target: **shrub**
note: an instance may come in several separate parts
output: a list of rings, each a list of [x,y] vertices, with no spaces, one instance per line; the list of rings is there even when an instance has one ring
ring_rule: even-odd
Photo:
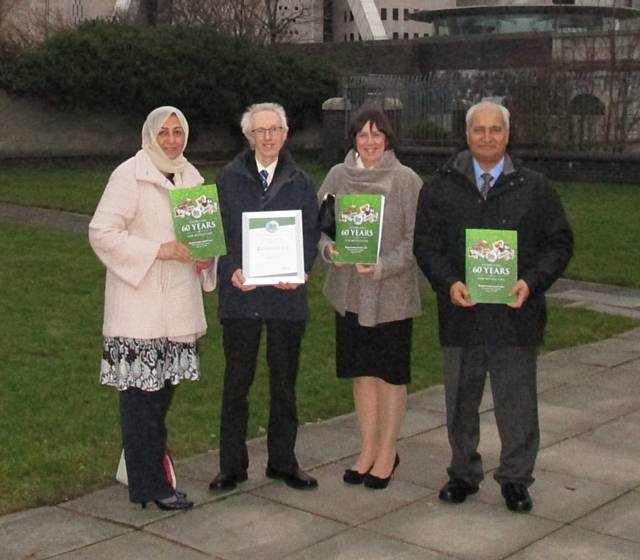
[[[80,107],[92,109],[108,109],[138,117],[144,116],[156,106],[169,104],[179,106],[192,120],[205,123],[216,122],[237,125],[238,116],[249,103],[268,100],[282,103],[298,122],[320,117],[322,100],[335,94],[337,77],[332,67],[320,58],[301,53],[295,55],[220,34],[209,26],[142,28],[120,23],[94,21],[53,36],[41,45],[24,50],[5,63],[0,78],[0,86],[12,92],[33,95],[64,108]]]

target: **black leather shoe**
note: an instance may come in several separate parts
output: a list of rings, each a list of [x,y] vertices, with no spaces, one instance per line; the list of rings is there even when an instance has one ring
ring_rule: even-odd
[[[452,503],[461,503],[465,501],[468,496],[476,493],[479,489],[478,484],[474,485],[460,479],[451,479],[443,486],[439,493],[439,498],[440,500]]]
[[[525,485],[517,483],[506,483],[502,485],[502,494],[505,499],[506,504],[509,510],[516,512],[527,512],[531,511],[533,503],[529,493]]]
[[[372,489],[385,489],[388,485],[395,472],[395,471],[399,464],[400,460],[398,454],[396,454],[393,467],[388,477],[384,478],[373,475],[369,473],[365,474],[363,482],[365,487]]]
[[[237,484],[240,483],[245,482],[248,478],[246,471],[244,471],[238,474],[228,474],[221,472],[213,479],[209,485],[209,491],[228,491],[236,488]]]
[[[343,477],[343,481],[348,484],[355,485],[362,484],[365,477],[371,469],[365,473],[360,473],[359,471],[351,469],[345,469]]]
[[[273,479],[281,479],[290,487],[296,489],[312,489],[317,488],[318,484],[316,479],[306,473],[299,467],[292,473],[282,472],[268,465],[266,469],[266,477]]]

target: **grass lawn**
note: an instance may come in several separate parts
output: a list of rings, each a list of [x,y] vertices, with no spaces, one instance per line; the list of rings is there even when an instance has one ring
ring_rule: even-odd
[[[0,328],[1,352],[0,391],[0,496],[0,514],[59,501],[112,482],[121,444],[116,391],[97,385],[100,352],[104,270],[91,251],[84,236],[0,223],[0,235],[3,240],[3,265],[0,269],[0,284],[3,288]],[[186,383],[179,387],[169,418],[170,442],[175,457],[183,457],[217,447],[223,362],[219,327],[216,318],[216,295],[206,297],[209,332],[200,345],[204,379],[197,383]],[[350,383],[335,380],[333,360],[333,313],[320,292],[323,274],[321,269],[312,275],[308,291],[312,315],[303,344],[298,392],[300,421],[310,422],[352,411]],[[638,322],[577,309],[555,308],[550,314],[546,351],[604,338],[636,326]],[[434,301],[430,290],[423,291],[424,314],[414,324],[413,381],[409,390],[416,391],[440,381],[441,358],[438,346]],[[263,356],[254,384],[249,432],[252,437],[262,433],[267,423],[267,383]],[[211,465],[212,476],[218,466]]]

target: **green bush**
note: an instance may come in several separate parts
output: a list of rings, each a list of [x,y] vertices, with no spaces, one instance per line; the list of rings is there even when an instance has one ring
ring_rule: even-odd
[[[144,28],[124,24],[95,21],[53,36],[41,45],[24,50],[5,63],[0,76],[0,87],[12,92],[33,95],[64,108],[80,107],[92,109],[108,109],[138,117],[144,116],[156,106],[170,104],[182,108],[191,120],[206,123],[237,123],[238,116],[248,104],[268,100],[282,103],[297,120],[303,122],[320,118],[322,101],[335,94],[337,77],[332,67],[320,58],[301,53],[294,55],[275,48],[259,46],[243,40],[221,35],[209,26]]]

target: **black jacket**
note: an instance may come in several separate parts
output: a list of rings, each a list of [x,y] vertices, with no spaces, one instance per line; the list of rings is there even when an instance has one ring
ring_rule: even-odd
[[[280,290],[266,285],[244,293],[231,285],[231,276],[235,270],[242,267],[242,213],[256,211],[301,210],[303,222],[304,263],[306,272],[310,271],[316,256],[319,233],[317,222],[317,208],[316,191],[311,181],[297,166],[288,151],[281,150],[271,185],[265,195],[262,188],[256,165],[254,151],[247,149],[221,169],[216,179],[224,228],[228,254],[220,258],[218,267],[219,299],[218,313],[220,318],[250,318],[304,320],[308,317],[305,286],[290,290]]]
[[[414,251],[418,264],[428,278],[437,294],[441,345],[447,346],[465,346],[485,343],[500,346],[530,346],[542,343],[546,319],[546,309],[544,293],[563,272],[572,256],[573,236],[559,198],[544,176],[523,166],[517,165],[506,155],[504,172],[489,191],[486,202],[476,187],[470,151],[462,151],[450,160],[421,191],[418,204],[414,238]],[[462,308],[451,304],[449,290],[454,281],[465,281],[465,228],[479,228],[516,230],[518,235],[518,277],[526,281],[531,293],[521,309],[512,309],[505,305],[479,304],[471,308]]]

